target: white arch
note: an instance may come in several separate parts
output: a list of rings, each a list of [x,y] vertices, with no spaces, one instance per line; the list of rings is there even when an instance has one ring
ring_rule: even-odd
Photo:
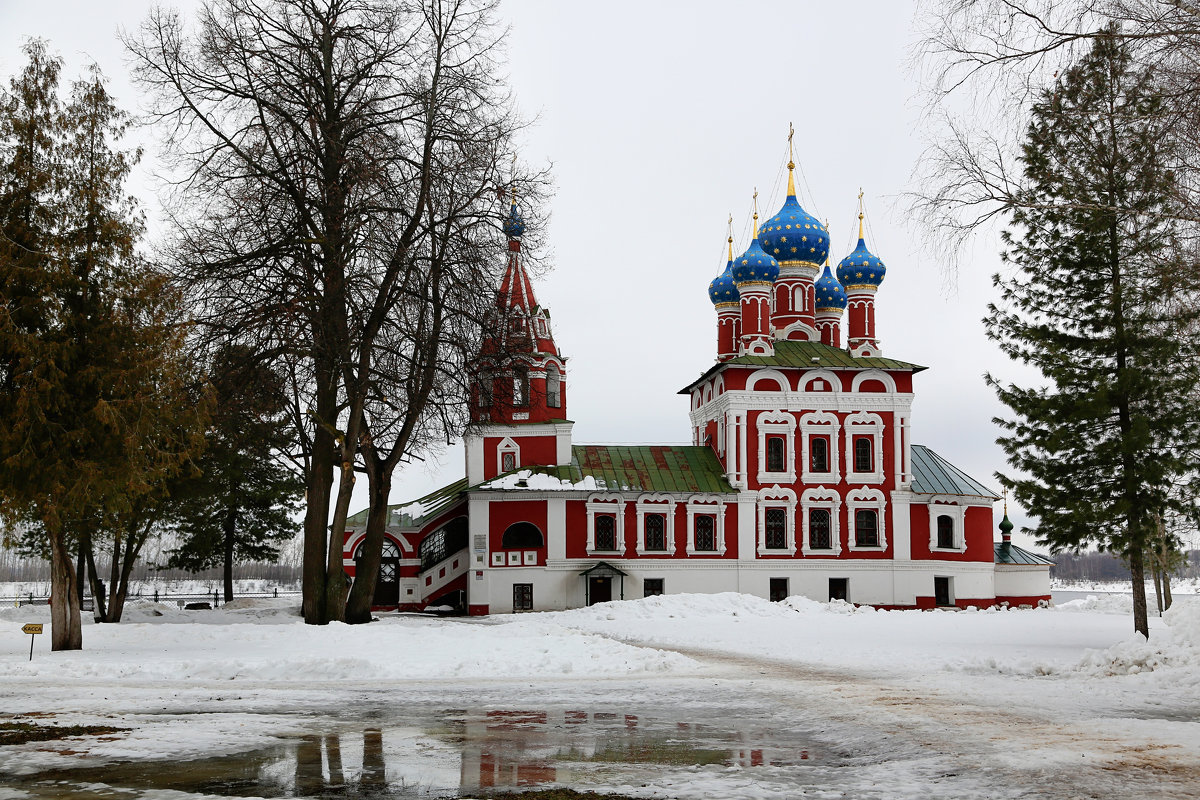
[[[891,393],[897,393],[897,388],[894,378],[889,374],[881,370],[871,369],[856,374],[853,378],[851,392],[859,392],[862,383],[869,380],[876,380],[882,383],[887,391]]]
[[[758,369],[747,379],[746,390],[755,390],[757,383],[761,380],[775,380],[779,387],[773,390],[785,392],[791,389],[790,380],[781,372],[777,370],[769,368]],[[765,388],[759,391],[770,391]]]
[[[824,380],[830,387],[829,391],[833,394],[839,394],[841,391],[841,384],[839,378],[833,371],[824,369],[815,369],[804,373],[799,380],[798,391],[809,391],[808,386],[815,380]]]

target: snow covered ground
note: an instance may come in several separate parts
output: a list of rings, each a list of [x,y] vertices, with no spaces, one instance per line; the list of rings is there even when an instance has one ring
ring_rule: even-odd
[[[111,737],[0,747],[0,799],[38,797],[316,796],[339,782],[383,782],[396,797],[431,797],[493,785],[518,787],[547,782],[658,797],[1051,798],[1200,797],[1200,597],[1182,597],[1162,619],[1153,618],[1150,642],[1133,635],[1127,597],[1102,594],[1046,610],[887,612],[793,598],[778,605],[741,594],[665,596],[560,612],[466,620],[388,614],[370,626],[305,626],[284,600],[239,600],[217,611],[182,612],[173,604],[133,603],[121,625],[85,625],[83,652],[50,654],[47,634],[37,639],[32,663],[21,624],[50,620],[45,606],[0,609],[0,716],[42,713],[59,724],[106,724],[130,729]]]

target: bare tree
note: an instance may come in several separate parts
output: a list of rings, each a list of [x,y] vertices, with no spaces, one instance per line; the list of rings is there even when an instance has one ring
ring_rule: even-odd
[[[415,431],[443,377],[408,395],[392,389],[374,368],[378,350],[428,346],[427,334],[393,329],[400,305],[438,302],[429,292],[430,239],[443,223],[455,230],[500,213],[490,188],[499,183],[499,166],[511,160],[513,134],[520,126],[498,73],[503,35],[494,25],[492,0],[211,0],[201,8],[195,33],[175,14],[158,9],[126,43],[135,58],[135,76],[156,95],[156,114],[168,131],[167,146],[179,179],[175,208],[181,271],[212,330],[288,359],[295,380],[295,404],[307,484],[304,571],[304,616],[312,624],[342,618],[348,587],[342,564],[342,542],[360,444],[368,439],[363,416],[371,396],[404,403],[403,416]],[[410,433],[395,439],[400,459],[425,441]],[[431,357],[413,348],[410,361],[424,365]],[[335,471],[341,472],[329,528]],[[479,236],[471,241],[484,248],[494,244]]]

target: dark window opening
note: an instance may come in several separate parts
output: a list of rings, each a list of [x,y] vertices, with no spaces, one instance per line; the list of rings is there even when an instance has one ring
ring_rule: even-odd
[[[531,611],[533,608],[533,584],[524,583],[522,584],[513,584],[513,611]]]
[[[501,472],[507,472],[516,469],[517,465],[516,460],[516,453],[512,452],[504,452],[501,456]]]
[[[644,597],[659,596],[664,594],[664,579],[660,578],[647,578],[643,580],[643,591]]]
[[[766,470],[772,472],[783,472],[786,468],[785,464],[786,444],[784,437],[780,436],[771,436],[766,438]]]
[[[810,471],[817,473],[824,473],[830,471],[829,462],[829,444],[828,439],[821,437],[813,437],[810,441]]]
[[[560,373],[558,368],[554,363],[547,366],[546,379],[547,406],[551,408],[559,408],[561,405],[561,386]]]
[[[600,515],[595,518],[595,549],[603,551],[616,551],[615,536],[615,517],[611,515]]]
[[[954,525],[952,517],[948,515],[941,515],[937,517],[937,547],[942,548],[951,549],[955,547],[954,538]]]
[[[786,599],[789,595],[788,582],[788,578],[769,578],[769,596],[771,602],[780,602]]]
[[[661,514],[647,514],[644,521],[645,531],[645,537],[644,550],[649,551],[666,551],[665,530],[665,516]]]
[[[698,516],[695,520],[695,550],[705,552],[711,552],[716,550],[714,517],[708,516]]]
[[[505,549],[528,549],[539,548],[543,546],[543,537],[541,532],[534,524],[527,522],[519,522],[507,527],[502,536],[501,547]]]
[[[809,513],[809,525],[810,549],[818,550],[825,549],[831,549],[831,521],[829,509],[812,509]]]
[[[854,463],[856,472],[864,473],[873,471],[873,443],[871,437],[855,437],[854,442]]]
[[[529,397],[529,383],[527,370],[519,369],[514,373],[513,382],[513,402],[514,406],[524,406],[528,405]]]
[[[466,517],[458,517],[424,538],[418,546],[418,553],[420,558],[422,571],[426,570],[466,547],[468,542],[468,521]]]
[[[860,509],[855,512],[855,531],[856,545],[862,547],[879,547],[878,526],[878,512],[873,509]]]
[[[848,592],[848,578],[829,578],[829,600],[832,601],[836,600],[849,601]]]
[[[786,545],[786,524],[787,512],[785,508],[766,508],[765,515],[765,549],[784,549]]]
[[[934,584],[935,604],[938,606],[950,606],[954,605],[952,598],[951,585],[951,579],[948,577],[934,577]]]

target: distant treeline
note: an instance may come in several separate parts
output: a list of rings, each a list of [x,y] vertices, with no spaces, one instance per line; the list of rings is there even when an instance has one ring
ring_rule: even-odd
[[[222,578],[222,568],[218,567],[198,572],[160,568],[168,559],[173,543],[168,536],[147,543],[143,551],[143,556],[134,567],[130,577],[131,581],[142,582],[160,580],[212,580],[219,583]],[[256,562],[236,563],[233,576],[237,579],[260,579],[284,584],[300,582],[302,576],[299,539],[281,547],[279,562]],[[13,549],[0,547],[0,582],[37,582],[50,580],[50,561],[25,556]],[[97,565],[101,578],[107,582],[109,571],[107,560],[101,557]]]
[[[1064,580],[1127,581],[1131,579],[1129,567],[1117,556],[1108,552],[1085,552],[1076,554],[1070,553],[1058,553],[1053,556],[1055,564],[1050,570],[1050,577]],[[1200,550],[1189,550],[1187,564],[1176,573],[1175,577],[1188,578],[1200,577]]]

